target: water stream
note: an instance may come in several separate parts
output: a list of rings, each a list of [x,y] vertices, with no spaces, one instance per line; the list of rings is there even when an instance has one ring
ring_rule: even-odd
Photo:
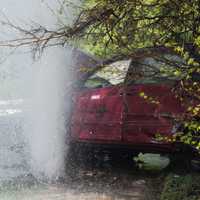
[[[69,108],[69,100],[70,96],[69,92],[70,76],[69,70],[72,65],[72,52],[70,48],[53,47],[45,50],[41,58],[37,61],[33,61],[32,54],[28,52],[30,48],[24,48],[17,50],[13,53],[11,48],[0,48],[1,57],[0,62],[0,79],[1,83],[0,90],[0,199],[12,199],[12,194],[11,187],[3,186],[7,184],[18,185],[30,178],[41,182],[51,182],[64,175],[64,159],[66,151],[65,139],[66,135],[66,121]],[[13,24],[28,27],[31,21],[33,21],[50,28],[54,28],[58,27],[60,23],[71,24],[74,18],[74,11],[71,7],[66,8],[63,13],[55,14],[60,5],[59,1],[51,0],[4,0],[0,2],[0,13],[1,19],[9,18]],[[20,34],[7,27],[3,24],[0,24],[0,40],[12,39]],[[2,192],[3,188],[7,188],[6,192]],[[52,7],[56,12],[52,12]]]

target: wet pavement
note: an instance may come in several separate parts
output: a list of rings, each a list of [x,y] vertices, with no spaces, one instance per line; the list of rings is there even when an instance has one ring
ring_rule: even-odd
[[[0,200],[144,200],[146,195],[147,191],[146,191],[148,178],[141,174],[135,167],[133,161],[131,165],[130,160],[120,160],[114,161],[107,157],[106,154],[107,159],[102,158],[100,161],[98,158],[98,162],[90,161],[86,163],[81,162],[73,163],[73,167],[68,167],[66,171],[66,176],[62,178],[55,183],[47,184],[40,182],[28,186],[27,180],[20,186],[16,189],[9,188],[8,190],[0,191]],[[16,183],[20,185],[20,182]],[[31,180],[31,177],[28,179]]]
[[[71,190],[67,189],[67,186],[61,186],[55,185],[57,186],[50,185],[50,186],[40,189],[22,190],[20,191],[9,193],[0,194],[0,199],[3,200],[137,200],[144,199],[143,197],[142,190],[138,188],[134,188],[134,190],[132,190],[125,194],[124,193],[118,194],[119,193],[113,194],[112,193],[84,192],[75,190]]]

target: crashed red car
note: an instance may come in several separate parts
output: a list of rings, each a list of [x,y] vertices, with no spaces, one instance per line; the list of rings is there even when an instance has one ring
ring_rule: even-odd
[[[176,98],[172,88],[181,80],[175,75],[167,75],[162,72],[162,69],[167,68],[169,72],[174,66],[166,63],[162,60],[168,60],[181,63],[182,62],[180,58],[165,51],[158,51],[152,55],[152,53],[144,55],[139,54],[132,59],[114,63],[108,66],[98,68],[92,71],[88,77],[81,82],[74,92],[73,97],[73,109],[71,118],[70,137],[71,144],[76,145],[80,145],[96,147],[115,148],[126,148],[144,152],[173,152],[179,150],[176,144],[165,141],[158,141],[155,136],[158,134],[169,137],[176,133],[178,125],[173,119],[184,114],[185,109],[178,98]]]

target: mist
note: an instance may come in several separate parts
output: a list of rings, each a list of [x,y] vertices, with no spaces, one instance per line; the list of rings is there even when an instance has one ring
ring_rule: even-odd
[[[23,156],[25,155],[28,166],[29,173],[38,179],[52,180],[64,175],[64,159],[67,148],[65,144],[66,130],[66,121],[69,108],[69,101],[70,97],[69,90],[70,81],[69,77],[71,77],[70,73],[73,61],[71,48],[67,47],[51,47],[45,49],[41,57],[34,61],[30,46],[13,50],[10,48],[0,48],[1,57],[0,74],[1,83],[0,94],[0,100],[23,99],[24,103],[21,107],[23,115],[23,121],[18,122],[23,130],[18,137],[23,138],[21,142],[25,143]],[[73,9],[69,7],[62,11],[58,12],[60,6],[59,1],[51,0],[42,1],[38,0],[8,0],[0,2],[0,14],[2,20],[8,20],[17,26],[21,26],[26,28],[30,28],[30,24],[39,24],[53,30],[57,28],[61,24],[65,23],[67,25],[71,24],[76,14]],[[21,33],[14,30],[1,23],[0,41],[21,37]]]

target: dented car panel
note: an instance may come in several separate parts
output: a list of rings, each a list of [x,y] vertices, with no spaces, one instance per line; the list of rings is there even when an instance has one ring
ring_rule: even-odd
[[[183,110],[181,103],[178,99],[174,97],[174,95],[171,90],[171,88],[164,85],[154,85],[148,84],[144,85],[142,84],[138,85],[134,85],[130,87],[126,88],[125,96],[124,100],[125,102],[125,106],[126,110],[124,120],[124,131],[123,136],[125,141],[133,143],[154,143],[156,142],[155,138],[157,133],[163,136],[171,136],[171,131],[174,125],[174,117],[181,114]]]
[[[122,96],[119,95],[120,89],[119,87],[109,87],[107,88],[95,89],[82,92],[75,97],[76,100],[72,116],[72,126],[71,130],[72,134],[76,135],[76,139],[83,140],[95,140],[115,142],[118,141],[119,143],[122,139],[122,123],[123,105]]]

